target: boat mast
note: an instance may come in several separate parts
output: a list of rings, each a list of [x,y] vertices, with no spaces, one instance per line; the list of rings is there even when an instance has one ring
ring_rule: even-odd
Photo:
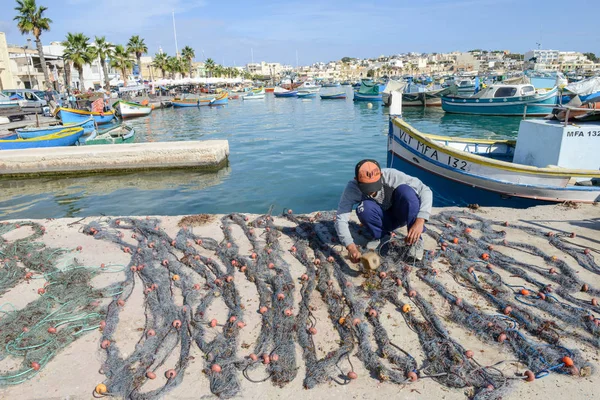
[[[172,13],[173,21],[174,37],[175,41],[176,53],[176,57],[179,57],[178,48],[177,40],[176,27],[175,22],[174,9]]]

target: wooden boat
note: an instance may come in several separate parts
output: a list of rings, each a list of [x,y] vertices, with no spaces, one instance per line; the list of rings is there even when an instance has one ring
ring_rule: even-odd
[[[228,92],[224,92],[220,94],[215,98],[211,101],[209,105],[212,106],[223,105],[227,105],[228,103],[229,97]]]
[[[9,150],[22,149],[46,147],[70,146],[76,144],[85,131],[82,127],[75,127],[71,128],[66,128],[56,133],[51,134],[28,139],[0,140],[0,150]]]
[[[113,106],[117,112],[123,119],[136,117],[140,117],[149,115],[152,111],[153,107],[148,105],[144,105],[132,102],[121,101],[116,102]]]
[[[251,92],[243,96],[242,97],[243,100],[258,100],[266,98],[264,93],[259,93]]]
[[[59,125],[42,127],[30,127],[18,129],[15,130],[14,139],[18,138],[27,139],[43,136],[59,132],[67,128],[83,127],[84,131],[84,135],[88,135],[93,133],[96,129],[94,120],[91,116],[88,119],[81,122],[63,125]]]
[[[341,86],[340,83],[336,82],[332,82],[330,83],[326,83],[322,84],[322,87],[325,88],[339,87]]]
[[[445,88],[440,88],[432,89],[426,88],[422,91],[411,91],[403,93],[402,97],[403,103],[403,107],[440,107],[442,104],[442,97],[447,95],[456,94],[456,86],[455,85]]]
[[[214,99],[214,98],[207,99],[203,98],[197,98],[177,99],[178,98],[171,100],[173,107],[177,108],[180,107],[194,107],[209,106],[210,104]]]
[[[359,90],[354,93],[354,101],[368,101],[375,102],[382,101],[382,95],[379,91],[379,85],[370,81],[366,81],[362,80]]]
[[[297,97],[300,98],[312,98],[316,97],[317,92],[305,91],[298,91],[297,93]]]
[[[283,98],[288,97],[297,97],[298,91],[294,90],[286,90],[284,91],[277,91],[273,92],[275,96],[275,97],[279,97]]]
[[[338,92],[340,93],[326,94],[320,94],[321,99],[325,100],[326,99],[346,99],[346,93],[344,92]]]
[[[527,107],[527,114],[531,116],[543,116],[548,115],[551,109],[547,106],[557,104],[558,96],[558,91],[556,87],[548,91],[541,89],[536,90],[533,85],[529,84],[510,85],[494,84],[486,88],[480,92],[470,97],[454,96],[442,96],[442,108],[445,112],[465,114],[509,116],[522,116]]]
[[[94,112],[83,110],[72,109],[70,108],[58,107],[55,112],[55,113],[61,120],[64,124],[81,122],[93,117],[97,125],[105,124],[111,122],[115,118],[115,114],[113,110],[101,112]]]
[[[133,128],[123,124],[100,131],[94,139],[89,139],[84,143],[87,145],[114,144],[130,143],[134,141],[135,137],[135,131]]]
[[[322,87],[311,82],[306,81],[301,84],[301,85],[297,87],[298,92],[311,92],[316,93],[320,91],[321,88]]]
[[[231,95],[229,96],[229,100],[235,100],[240,99],[241,96],[237,94],[233,95]]]
[[[600,124],[567,126],[557,121],[539,120],[522,120],[517,141],[501,140],[484,140],[423,134],[400,118],[401,108],[392,104],[388,148],[387,165],[419,178],[433,190],[435,205],[442,206],[452,205],[461,206],[467,205],[525,207],[551,203],[561,203],[566,201],[590,203],[600,201],[600,186],[593,186],[594,180],[600,180],[600,158],[596,157],[600,150],[600,142],[593,136],[593,132],[600,132]],[[544,137],[544,145],[540,147],[540,137]]]
[[[458,79],[457,88],[457,89],[459,93],[468,94],[473,94],[475,90],[475,82],[473,79],[469,78],[464,78],[459,80]]]

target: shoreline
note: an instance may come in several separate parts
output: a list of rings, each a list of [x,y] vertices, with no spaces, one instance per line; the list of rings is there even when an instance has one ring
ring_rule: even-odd
[[[123,307],[115,308],[116,297],[108,296],[99,300],[99,312],[119,315],[113,327],[108,317],[104,333],[96,328],[62,349],[29,380],[18,385],[0,388],[3,397],[29,399],[52,398],[88,398],[98,383],[116,383],[98,372],[130,363],[138,342],[145,343],[144,334],[148,324],[144,316],[144,304],[148,301],[142,291],[151,276],[142,271],[130,276],[129,265],[140,263],[114,241],[119,240],[135,245],[125,216],[119,226],[113,225],[119,217],[88,217],[35,220],[46,228],[39,241],[50,247],[68,249],[56,265],[63,269],[75,260],[95,272],[89,284],[98,289],[125,282],[135,282]],[[360,347],[356,343],[349,356],[358,378],[341,387],[328,380],[302,392],[307,370],[307,349],[300,345],[302,335],[297,331],[290,348],[295,350],[296,376],[280,389],[269,382],[255,384],[243,378],[241,371],[223,361],[223,373],[239,383],[239,395],[252,398],[263,397],[267,390],[276,398],[298,395],[343,398],[350,396],[369,397],[373,390],[384,396],[401,394],[406,398],[433,398],[464,399],[467,388],[450,388],[423,377],[412,383],[397,384],[376,379],[357,356]],[[571,209],[558,205],[519,210],[498,208],[481,208],[472,214],[500,222],[508,220],[507,235],[511,241],[531,244],[563,261],[596,290],[597,275],[582,269],[573,257],[549,245],[548,238],[511,227],[516,225],[564,234],[565,240],[583,248],[600,249],[600,207],[586,204]],[[192,246],[201,257],[211,257],[234,278],[232,283],[240,297],[238,311],[246,326],[235,331],[234,359],[244,364],[260,338],[261,316],[257,311],[259,303],[255,285],[247,274],[224,264],[220,258],[227,253],[225,238],[233,243],[240,260],[248,260],[254,243],[259,245],[259,259],[269,233],[256,225],[256,241],[249,241],[239,225],[231,225],[231,231],[223,230],[222,215],[209,215],[201,218],[188,218],[189,233],[202,237],[205,244]],[[588,398],[594,396],[599,362],[597,348],[562,334],[560,343],[576,350],[593,371],[592,376],[576,377],[554,373],[530,383],[515,381],[501,391],[503,398],[550,398],[564,396]],[[206,359],[207,354],[192,343],[180,375],[171,385],[164,375],[166,370],[182,363],[176,359],[177,350],[156,369],[156,380],[143,380],[142,393],[155,393],[166,384],[169,391],[161,392],[164,397],[181,399],[209,395],[219,382]],[[410,273],[414,287],[430,303],[452,337],[475,354],[475,358],[483,365],[514,359],[508,347],[488,342],[448,318],[453,305],[417,278],[417,268]],[[171,285],[174,300],[163,299],[166,304],[198,306],[186,289],[191,282],[203,283],[202,295],[216,289],[227,297],[226,286],[216,287],[178,263],[184,254],[179,248],[170,255],[161,255],[162,246],[157,243],[157,265],[163,257],[172,261],[168,268],[159,265],[146,267],[147,272],[161,274],[161,284]],[[275,217],[274,225],[281,234],[273,253],[274,261],[294,284],[289,301],[298,324],[302,324],[302,273],[308,269],[289,250],[295,243],[293,226],[297,225],[282,217]],[[400,311],[387,302],[379,311],[379,321],[393,343],[414,356],[420,369],[426,357],[417,335],[409,329]],[[340,332],[321,295],[316,290],[308,297],[318,332],[313,337],[317,359],[322,359],[339,347]],[[479,295],[458,285],[447,257],[440,257],[433,262],[440,282],[451,291],[482,310],[494,313],[494,308]],[[36,273],[31,281],[21,281],[1,296],[1,304],[12,303],[19,311],[41,297],[36,292],[43,287],[43,276]],[[223,328],[206,328],[205,340],[213,340],[229,330],[226,320],[236,307],[222,301],[228,298],[220,296],[206,310],[206,321],[214,318],[223,323]],[[358,272],[358,266],[347,262],[345,253],[327,232],[318,231],[330,240],[323,254],[334,250],[341,258],[334,263],[349,268],[342,276],[358,286],[378,277],[366,278]],[[183,216],[160,217],[160,233],[176,239],[185,248],[180,223]],[[518,258],[522,262],[542,267],[547,264],[534,255],[508,248],[499,249],[497,253]],[[528,368],[520,363],[506,362],[498,366],[508,378],[523,373]],[[0,370],[4,374],[21,369],[18,356],[0,360]],[[331,274],[335,291],[344,290],[338,283],[331,265],[325,262],[313,271],[322,274]],[[9,242],[27,236],[29,227],[24,226],[2,235]],[[399,299],[412,305],[415,321],[422,321],[422,312],[401,289]],[[261,366],[249,369],[251,379],[264,379],[270,371]],[[460,216],[464,208],[434,208],[432,215],[455,213]],[[109,335],[119,353],[100,349],[100,343]],[[428,235],[425,239],[426,249],[439,251],[439,245]],[[171,270],[181,276],[181,280],[174,281],[160,271]],[[499,270],[501,276],[513,285],[521,280]],[[89,227],[97,227],[111,236],[90,235]],[[556,319],[561,328],[584,334],[583,330],[569,327]],[[110,273],[98,270],[101,264],[116,266]],[[338,365],[346,373],[351,366],[344,358]],[[340,369],[333,368],[326,373],[339,380]],[[445,228],[431,221],[432,232],[439,232]],[[136,224],[145,224],[148,219],[135,217]],[[575,297],[588,298],[586,293],[573,293]],[[539,343],[539,338],[527,334],[532,341]],[[388,360],[380,359],[385,367],[391,366]],[[371,333],[373,328],[370,323],[364,323]],[[537,275],[538,279],[547,281],[547,276]],[[248,215],[250,224],[257,215]],[[472,237],[481,237],[475,228]],[[122,284],[128,294],[130,285]],[[120,240],[116,232],[125,233]],[[457,218],[470,224],[474,221]],[[108,355],[111,365],[105,364]]]

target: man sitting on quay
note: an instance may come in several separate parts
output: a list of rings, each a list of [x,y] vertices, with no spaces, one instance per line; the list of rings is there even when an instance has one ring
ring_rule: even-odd
[[[381,169],[377,161],[368,158],[359,162],[355,168],[355,178],[348,182],[339,202],[335,227],[341,242],[348,250],[351,261],[358,262],[361,257],[361,253],[355,243],[349,228],[349,218],[354,206],[358,205],[356,211],[359,220],[371,235],[374,240],[368,244],[366,248],[373,248],[379,246],[382,238],[387,238],[394,230],[407,225],[407,235],[404,242],[410,246],[408,256],[415,260],[422,260],[424,252],[423,240],[420,235],[425,231],[425,222],[429,219],[432,206],[432,191],[418,179],[395,169],[389,168]]]

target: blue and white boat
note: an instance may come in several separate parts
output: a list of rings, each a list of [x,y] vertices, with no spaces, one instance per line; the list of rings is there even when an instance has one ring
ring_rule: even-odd
[[[80,122],[85,121],[91,117],[93,117],[97,125],[105,124],[111,122],[115,118],[115,114],[113,110],[106,111],[102,112],[94,112],[83,110],[59,107],[56,112],[57,116],[62,120],[63,124],[76,123]]]
[[[600,123],[568,125],[558,121],[540,120],[522,120],[517,140],[483,140],[432,135],[421,133],[401,118],[400,92],[393,92],[388,143],[387,166],[417,177],[431,188],[434,194],[434,205],[439,206],[476,204],[483,206],[529,207],[544,204],[571,202],[591,203],[600,201],[600,142],[592,134],[600,131]],[[542,136],[544,145],[539,144]]]
[[[535,89],[533,85],[529,84],[510,85],[498,84],[494,84],[484,89],[480,92],[472,96],[467,97],[451,95],[442,97],[442,109],[446,112],[450,113],[484,115],[505,116],[522,116],[527,108],[527,115],[534,116],[544,116],[550,113],[552,105],[556,105],[558,100],[558,89],[555,87],[550,90],[540,89]]]
[[[474,79],[468,78],[462,78],[458,80],[456,84],[458,92],[466,95],[473,94],[475,90],[476,85]]]
[[[272,93],[276,96],[274,97],[279,97],[283,98],[288,97],[297,97],[298,91],[294,90],[286,90],[284,89],[278,90],[277,89]]]
[[[50,134],[29,139],[0,140],[0,150],[11,150],[35,148],[48,147],[71,146],[76,144],[84,133],[84,128],[78,127],[71,128],[66,128],[58,132]]]
[[[361,83],[360,89],[354,93],[354,101],[368,101],[375,102],[382,101],[382,95],[379,89],[380,89],[379,85],[371,81],[364,81],[364,79]]]
[[[347,97],[345,92],[338,92],[340,93],[326,94],[320,94],[321,99],[325,100],[328,99],[346,99],[346,97]]]
[[[312,98],[316,97],[317,92],[304,91],[300,90],[299,92],[298,90],[297,97],[300,98]]]
[[[89,135],[93,133],[96,129],[94,120],[91,116],[88,119],[81,122],[63,125],[50,126],[44,127],[30,127],[18,129],[14,130],[16,131],[15,138],[29,139],[41,136],[43,136],[59,132],[67,128],[80,127],[84,128],[84,135]]]
[[[228,104],[229,96],[228,92],[223,92],[213,99],[214,100],[210,102],[210,106],[225,105],[227,105]]]

